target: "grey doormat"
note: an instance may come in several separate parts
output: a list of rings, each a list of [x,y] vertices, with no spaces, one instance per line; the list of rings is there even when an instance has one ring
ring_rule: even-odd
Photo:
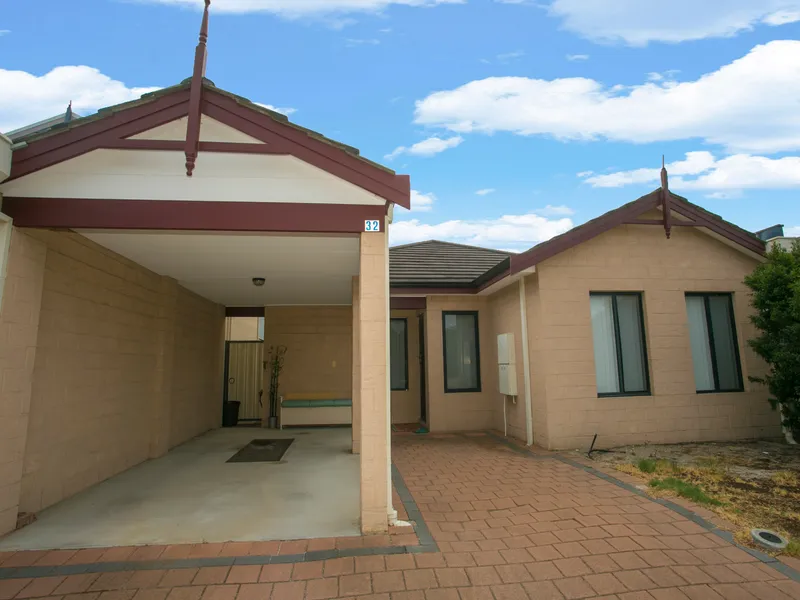
[[[230,463],[255,462],[279,462],[282,458],[295,438],[285,438],[283,439],[254,439],[234,455],[226,462]]]

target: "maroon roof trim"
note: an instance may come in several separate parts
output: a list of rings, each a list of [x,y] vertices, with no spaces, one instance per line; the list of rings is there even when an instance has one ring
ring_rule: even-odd
[[[622,206],[550,240],[542,243],[521,254],[512,256],[510,268],[481,285],[478,291],[484,290],[504,278],[534,266],[570,248],[586,241],[617,226],[625,224],[635,219],[640,215],[663,204],[662,192],[660,188],[634,201]],[[747,232],[692,204],[682,197],[670,193],[668,204],[670,210],[690,219],[694,223],[685,223],[672,220],[669,225],[690,225],[703,227],[738,244],[744,248],[760,255],[765,254],[765,243]],[[657,224],[664,226],[664,220],[653,220]]]
[[[392,286],[389,294],[422,296],[433,295],[453,295],[474,294],[478,292],[478,288],[472,287],[400,287]]]
[[[346,152],[290,126],[282,124],[269,117],[241,105],[233,99],[214,92],[209,89],[204,96],[203,113],[252,137],[284,151],[373,193],[406,208],[410,208],[410,178],[406,175],[396,175],[370,165]]]
[[[361,233],[364,229],[364,220],[383,219],[384,205],[317,204],[180,201],[5,197],[3,201],[3,211],[14,219],[14,224],[19,227],[89,229],[130,229],[276,232],[342,233]]]
[[[623,224],[630,225],[654,225],[663,226],[664,225],[663,220],[659,219],[632,219],[624,222]],[[691,221],[676,221],[671,223],[671,226],[698,226],[698,223]]]
[[[266,144],[267,148],[257,150],[255,144],[219,147],[214,151],[292,155],[395,204],[410,209],[410,181],[408,175],[397,175],[372,165],[340,148],[313,137],[307,133],[240,104],[235,100],[204,87],[201,108],[203,114],[235,128]],[[165,150],[175,147],[172,143],[153,144],[154,140],[124,140],[132,136],[188,115],[190,90],[181,89],[144,104],[120,110],[95,120],[28,143],[26,147],[14,151],[11,174],[9,181],[100,148],[115,148],[146,149],[150,143]],[[207,148],[215,142],[200,142],[200,149]],[[181,150],[185,150],[185,143],[181,142]]]
[[[260,143],[220,142],[206,142],[200,141],[198,150],[205,152],[280,155],[285,155],[286,152],[278,150],[271,145]],[[183,151],[185,147],[185,142],[176,140],[120,139],[103,143],[100,147],[104,149],[137,150],[166,151]]]
[[[412,310],[425,309],[427,305],[427,300],[425,296],[419,297],[390,297],[390,308],[393,310]]]
[[[27,146],[13,151],[12,169],[9,181],[97,149],[125,137],[129,137],[180,118],[187,114],[189,91],[181,90],[149,103],[131,108],[42,139],[29,142]]]
[[[226,317],[265,317],[265,308],[261,306],[259,307],[226,307]]]

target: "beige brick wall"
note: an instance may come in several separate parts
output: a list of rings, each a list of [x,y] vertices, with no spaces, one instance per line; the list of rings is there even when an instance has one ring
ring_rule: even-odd
[[[182,287],[178,287],[177,307],[175,323],[175,354],[172,379],[170,447],[176,446],[204,432],[221,425],[221,408],[223,392],[224,342],[224,307],[214,304]]]
[[[408,390],[392,390],[391,395],[391,407],[392,423],[401,424],[415,423],[419,422],[421,411],[420,367],[419,358],[419,318],[425,318],[418,316],[418,311],[412,310],[391,310],[391,318],[406,318],[407,332]]]
[[[360,478],[361,528],[364,534],[387,532],[391,504],[389,414],[388,332],[389,306],[388,251],[387,236],[385,232],[375,233],[362,233],[360,238],[359,305],[360,402],[361,426]]]
[[[47,252],[20,510],[37,511],[162,452],[169,446],[217,425],[209,410],[196,407],[210,404],[213,394],[221,404],[221,371],[224,310],[185,291],[174,283],[74,233],[44,230],[26,230],[26,234],[47,246]],[[207,344],[206,349],[195,348],[186,356],[189,344]],[[175,314],[183,309],[187,313],[177,320]],[[177,406],[163,406],[177,397]],[[187,329],[197,327],[198,333],[187,333]],[[209,417],[194,416],[196,411]],[[190,396],[197,405],[187,403]]]
[[[426,358],[428,394],[428,427],[433,432],[480,430],[492,428],[497,425],[497,410],[502,408],[496,401],[497,395],[491,392],[497,389],[496,361],[492,364],[496,349],[491,349],[496,342],[492,335],[489,301],[487,297],[471,296],[431,296],[427,298],[426,321]],[[442,312],[447,310],[460,311],[478,311],[481,377],[481,392],[445,393],[443,359]]]
[[[280,379],[280,394],[332,394],[340,398],[351,398],[352,388],[352,306],[292,306],[288,307],[267,307],[265,315],[265,361],[270,346],[283,345],[287,347],[284,366]],[[265,380],[264,389],[269,391],[269,380]]]
[[[587,448],[594,433],[599,433],[598,443],[601,448],[631,443],[730,440],[781,435],[778,415],[768,405],[766,392],[746,378],[763,372],[764,366],[745,343],[755,333],[748,319],[749,309],[748,291],[741,281],[757,265],[757,261],[701,232],[687,227],[673,228],[671,241],[666,239],[662,228],[651,226],[621,226],[537,265],[539,309],[529,305],[529,325],[537,350],[532,351],[533,380],[544,382],[546,396],[547,438],[537,435],[537,442],[551,448]],[[652,393],[651,397],[597,398],[589,298],[590,291],[643,291],[645,323]],[[684,296],[687,291],[733,292],[737,331],[746,391],[742,393],[696,394]],[[542,421],[535,415],[534,424],[539,433]]]
[[[486,367],[498,369],[497,336],[501,334],[510,333],[514,335],[516,355],[517,387],[518,395],[514,398],[504,396],[499,393],[499,385],[483,390],[489,397],[495,412],[495,429],[504,431],[503,414],[503,406],[505,402],[507,431],[509,435],[521,440],[526,440],[524,369],[520,309],[519,283],[514,283],[489,297],[488,307],[489,321],[486,333],[490,338],[491,353],[485,357],[491,363]]]
[[[7,258],[7,275],[0,314],[0,535],[14,529],[17,517],[27,433],[33,373],[35,360],[46,253],[46,246],[17,229],[13,229],[9,254]]]

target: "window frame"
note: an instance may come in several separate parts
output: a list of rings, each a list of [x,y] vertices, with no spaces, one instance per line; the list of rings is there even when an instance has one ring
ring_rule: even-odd
[[[479,331],[479,311],[442,311],[442,349],[444,384],[444,393],[479,393],[482,391],[481,370],[480,342]],[[451,388],[448,386],[447,365],[447,357],[446,350],[447,346],[446,329],[445,323],[447,315],[466,315],[473,316],[476,349],[475,353],[476,361],[476,387],[468,388]]]
[[[609,392],[605,393],[597,392],[597,398],[651,396],[652,390],[649,367],[649,358],[645,325],[643,301],[643,292],[592,291],[589,296],[612,296],[612,311],[614,331],[614,343],[616,356],[618,380],[620,384],[620,389],[624,388],[624,370],[622,356],[622,347],[619,323],[619,317],[616,296],[634,296],[638,298],[641,341],[646,388],[644,390],[632,392]]]
[[[390,335],[391,333],[391,321],[402,321],[404,325],[404,351],[403,355],[405,380],[405,387],[393,387],[391,381],[391,350],[390,353],[389,378],[390,378],[390,391],[409,391],[409,367],[408,354],[409,350],[408,345],[408,319],[404,317],[392,317],[390,320]],[[391,339],[390,341],[390,349],[391,347]]]
[[[708,335],[707,339],[711,356],[712,374],[714,382],[714,390],[697,390],[695,385],[695,394],[733,393],[745,392],[742,366],[740,354],[738,332],[736,326],[733,298],[733,292],[685,292],[685,297],[703,297],[704,310]],[[710,302],[709,297],[727,297],[729,306],[729,323],[734,342],[734,354],[736,362],[738,377],[738,387],[730,389],[719,389],[719,375],[714,336],[711,319]],[[687,329],[692,326],[688,321],[688,308],[687,311]],[[694,361],[694,355],[691,360]]]

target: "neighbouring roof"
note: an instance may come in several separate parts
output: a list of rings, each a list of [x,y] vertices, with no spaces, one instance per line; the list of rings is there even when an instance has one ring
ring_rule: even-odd
[[[476,285],[476,281],[494,269],[501,265],[506,267],[512,253],[467,245],[433,240],[392,247],[390,249],[390,281],[392,287],[468,287]]]
[[[784,236],[784,224],[777,224],[772,226],[755,232],[755,235],[760,239],[765,242],[771,239]]]

